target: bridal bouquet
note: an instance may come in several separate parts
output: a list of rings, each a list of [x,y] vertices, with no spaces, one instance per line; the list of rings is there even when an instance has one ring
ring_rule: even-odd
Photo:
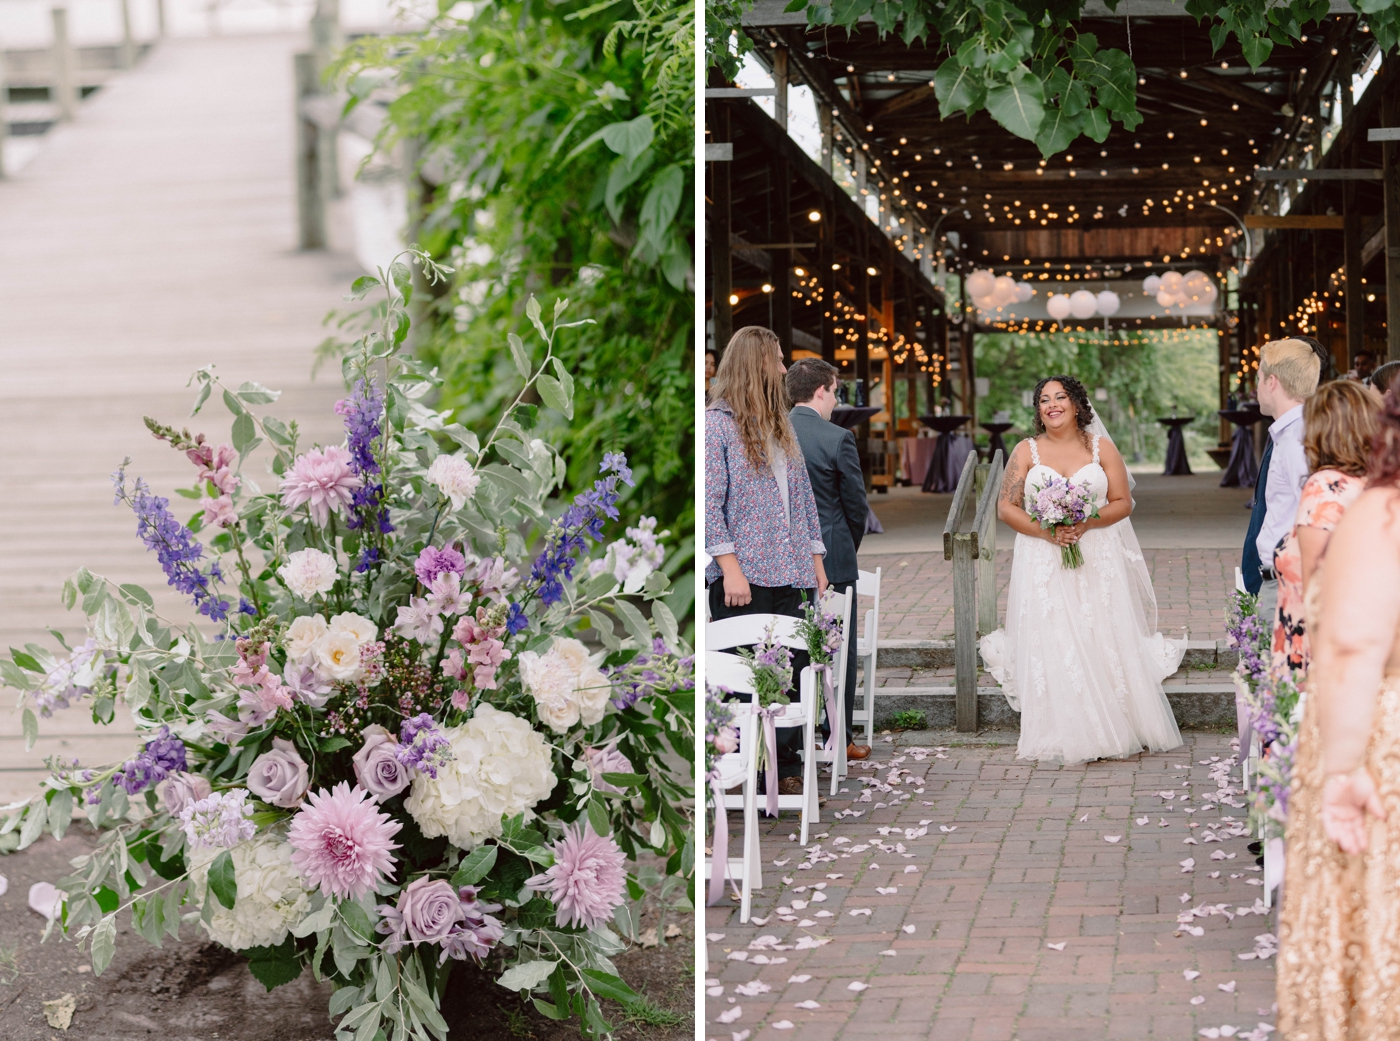
[[[113,476],[117,502],[133,510],[138,534],[197,613],[197,625],[166,618],[147,589],[80,570],[63,585],[63,603],[87,616],[87,638],[53,648],[31,643],[0,664],[4,684],[19,690],[27,745],[34,745],[40,717],[80,706],[108,724],[122,702],[145,738],[128,760],[103,766],[53,759],[41,796],[0,809],[0,846],[25,848],[46,831],[60,838],[78,811],[100,832],[96,850],[73,861],[56,927],[89,946],[95,974],[112,962],[119,914],[153,944],[189,925],[248,957],[252,973],[270,989],[307,971],[337,987],[329,1006],[342,1041],[444,1038],[448,1027],[438,1009],[455,961],[474,960],[553,1019],[577,1016],[590,1036],[607,1033],[598,999],[633,999],[610,960],[637,936],[634,909],[653,870],[628,874],[628,860],[659,855],[670,883],[693,874],[688,760],[694,755],[693,670],[663,596],[669,590],[653,521],[603,547],[631,472],[622,455],[606,456],[598,479],[560,512],[546,502],[566,476],[564,461],[534,430],[539,405],[572,414],[572,378],[552,353],[565,303],[546,327],[533,297],[526,312],[546,347],[539,366],[518,336],[508,337],[522,387],[485,440],[425,403],[440,377],[400,350],[408,330],[409,267],[400,262],[353,285],[352,298],[383,292],[378,325],[345,361],[344,441],[306,446],[296,424],[263,411],[279,394],[254,383],[226,387],[211,368],[199,370],[194,415],[217,393],[233,417],[228,443],[148,420],[153,435],[190,460],[192,518],[185,522],[124,465]],[[267,491],[246,464],[261,445],[271,457]],[[415,251],[430,279],[441,271]]]
[[[1099,516],[1094,494],[1088,487],[1075,483],[1064,477],[1056,476],[1044,485],[1032,486],[1032,497],[1026,511],[1042,528],[1053,533],[1062,527],[1070,527]],[[1061,547],[1062,566],[1066,568],[1078,568],[1085,562],[1078,543]]]

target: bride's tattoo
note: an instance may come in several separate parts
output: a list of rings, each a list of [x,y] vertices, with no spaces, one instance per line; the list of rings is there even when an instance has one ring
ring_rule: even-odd
[[[1024,498],[1025,475],[1014,455],[1005,471],[1001,491],[1001,500],[1016,505],[1021,504]]]

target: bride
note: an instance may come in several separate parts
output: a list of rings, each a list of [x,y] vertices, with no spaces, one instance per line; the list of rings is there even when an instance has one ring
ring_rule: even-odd
[[[1121,456],[1093,412],[1082,383],[1064,375],[1042,379],[1035,389],[1037,437],[1018,442],[1007,463],[997,516],[1016,532],[1005,628],[981,638],[982,657],[1013,708],[1022,712],[1018,758],[1071,763],[1172,749],[1183,743],[1161,681],[1177,669],[1185,649],[1184,641],[1169,641],[1156,631],[1156,600],[1139,545],[1131,527],[1131,481]],[[1039,488],[1058,475],[1091,490],[1100,516],[1071,527],[1043,530],[1024,508]],[[1061,565],[1061,548],[1077,543],[1083,556],[1083,566],[1069,570]]]

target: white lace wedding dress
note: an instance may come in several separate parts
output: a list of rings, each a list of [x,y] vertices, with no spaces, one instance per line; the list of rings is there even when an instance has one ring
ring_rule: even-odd
[[[1060,546],[1019,533],[1015,540],[1005,628],[981,638],[982,657],[1012,706],[1021,712],[1018,758],[1065,763],[1129,756],[1147,748],[1157,752],[1181,746],[1182,739],[1161,682],[1178,668],[1186,642],[1165,639],[1156,629],[1156,601],[1141,550],[1128,518],[1110,527],[1088,530],[1079,541],[1085,563],[1075,570],[1062,567]],[[1101,509],[1106,503],[1108,478],[1099,461],[1099,435],[1092,438],[1093,460],[1069,478],[1092,489]],[[1026,498],[1058,472],[1041,463],[1035,439],[1029,441],[1033,465],[1026,478]]]

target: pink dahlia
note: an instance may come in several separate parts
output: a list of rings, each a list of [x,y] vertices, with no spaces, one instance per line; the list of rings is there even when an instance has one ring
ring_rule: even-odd
[[[353,472],[351,454],[341,446],[332,446],[322,449],[312,449],[296,459],[291,470],[281,483],[282,501],[289,510],[308,504],[314,522],[319,526],[327,525],[330,511],[348,508],[352,503],[354,491],[362,486],[362,478]]]
[[[624,902],[625,874],[625,856],[612,837],[599,837],[588,825],[577,828],[566,828],[563,837],[554,844],[555,863],[546,871],[527,880],[529,887],[546,893],[556,906],[556,924],[562,927],[578,924],[590,929],[605,924],[611,919],[613,909]]]
[[[295,849],[291,859],[304,878],[328,896],[357,899],[375,888],[380,878],[393,873],[393,859],[388,851],[401,847],[389,840],[403,827],[387,814],[379,813],[372,796],[357,785],[352,790],[346,781],[328,791],[324,789],[309,794],[307,804],[293,819],[288,832],[289,844]]]

